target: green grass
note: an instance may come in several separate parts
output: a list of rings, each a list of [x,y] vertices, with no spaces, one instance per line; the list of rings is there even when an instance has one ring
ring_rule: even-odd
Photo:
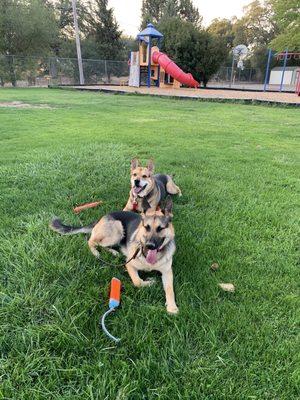
[[[299,398],[300,377],[297,335],[299,268],[297,264],[297,237],[299,233],[298,193],[297,189],[300,115],[297,109],[239,105],[41,89],[5,89],[0,91],[0,102],[17,100],[35,104],[49,104],[52,108],[0,108],[0,172],[1,219],[0,238],[1,314],[1,353],[0,368],[2,399],[54,399],[109,399],[152,400],[201,399],[262,399],[291,400]],[[62,237],[47,229],[52,215],[60,215],[66,222],[79,223],[72,213],[73,204],[98,199],[105,201],[102,207],[87,211],[82,215],[83,222],[89,222],[109,211],[122,208],[126,201],[129,188],[129,161],[133,156],[154,157],[158,171],[172,173],[183,192],[183,197],[175,200],[175,223],[177,248],[174,260],[175,288],[180,314],[174,318],[165,312],[163,292],[159,278],[153,287],[136,290],[124,270],[105,267],[92,256],[82,236]],[[106,309],[108,284],[113,276],[119,277],[125,285],[122,308],[108,320],[109,329],[123,339],[117,347],[104,336],[98,325],[99,318]],[[217,287],[218,282],[233,282],[236,287],[236,293],[224,293]],[[214,262],[220,263],[220,270],[212,274],[209,266]],[[118,263],[111,255],[105,259]]]

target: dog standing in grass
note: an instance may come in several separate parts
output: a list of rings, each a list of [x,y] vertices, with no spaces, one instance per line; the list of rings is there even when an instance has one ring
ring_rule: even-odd
[[[154,175],[154,165],[152,160],[149,160],[146,167],[142,167],[138,159],[134,158],[131,162],[131,189],[129,194],[129,198],[123,211],[131,211],[142,212],[143,199],[146,199],[151,210],[155,210],[160,206],[162,201],[165,200],[167,195],[173,195],[178,194],[180,197],[182,194],[180,188],[177,186],[169,175],[159,174]]]
[[[65,225],[58,219],[54,219],[50,225],[53,230],[63,235],[70,235],[80,233],[91,233],[88,244],[92,253],[98,258],[99,254],[97,247],[100,246],[106,248],[115,253],[119,250],[125,255],[127,260],[126,267],[134,286],[140,287],[152,285],[153,281],[140,279],[139,270],[150,271],[155,270],[161,272],[163,285],[165,291],[167,312],[176,314],[178,310],[175,300],[173,285],[173,280],[172,261],[175,250],[175,234],[172,222],[172,199],[169,197],[164,208],[159,210],[153,209],[144,198],[143,205],[143,213],[139,214],[129,211],[123,211],[113,212],[103,217],[99,221],[84,227],[73,227]]]

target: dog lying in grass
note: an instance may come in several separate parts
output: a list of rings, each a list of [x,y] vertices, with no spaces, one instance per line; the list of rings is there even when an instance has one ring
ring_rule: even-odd
[[[142,167],[139,160],[135,158],[131,162],[131,189],[129,194],[129,198],[123,211],[135,211],[142,212],[142,202],[145,197],[151,209],[156,210],[167,195],[173,195],[178,194],[180,197],[182,194],[180,188],[177,186],[169,175],[159,174],[154,175],[154,165],[152,160],[149,161],[146,167]]]
[[[91,251],[97,258],[99,255],[98,246],[106,248],[115,254],[118,248],[125,255],[127,260],[126,267],[134,286],[140,287],[152,285],[153,280],[142,280],[139,275],[140,270],[147,271],[151,271],[155,270],[161,272],[166,299],[166,306],[169,313],[176,314],[178,310],[175,300],[173,285],[172,261],[175,250],[175,234],[172,222],[172,199],[169,197],[163,210],[153,210],[144,198],[143,205],[144,209],[142,214],[138,214],[130,211],[119,211],[110,213],[104,216],[98,221],[87,226],[81,227],[73,227],[65,225],[58,219],[54,219],[50,225],[53,230],[63,235],[70,235],[80,233],[92,233],[88,242]]]

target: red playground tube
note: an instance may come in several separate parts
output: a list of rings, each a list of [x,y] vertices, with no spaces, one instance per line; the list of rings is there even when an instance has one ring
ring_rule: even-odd
[[[159,64],[165,71],[168,74],[181,83],[187,85],[187,86],[196,88],[200,86],[200,84],[193,78],[192,74],[183,72],[167,55],[161,52],[157,51],[154,51],[152,57],[153,62]]]

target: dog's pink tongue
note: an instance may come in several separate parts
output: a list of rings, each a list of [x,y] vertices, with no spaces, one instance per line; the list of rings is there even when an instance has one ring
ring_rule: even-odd
[[[143,188],[138,187],[134,187],[134,189],[133,189],[135,194],[138,194],[141,190]]]
[[[155,264],[157,260],[157,249],[153,250],[148,250],[146,258],[146,261],[151,264]]]

